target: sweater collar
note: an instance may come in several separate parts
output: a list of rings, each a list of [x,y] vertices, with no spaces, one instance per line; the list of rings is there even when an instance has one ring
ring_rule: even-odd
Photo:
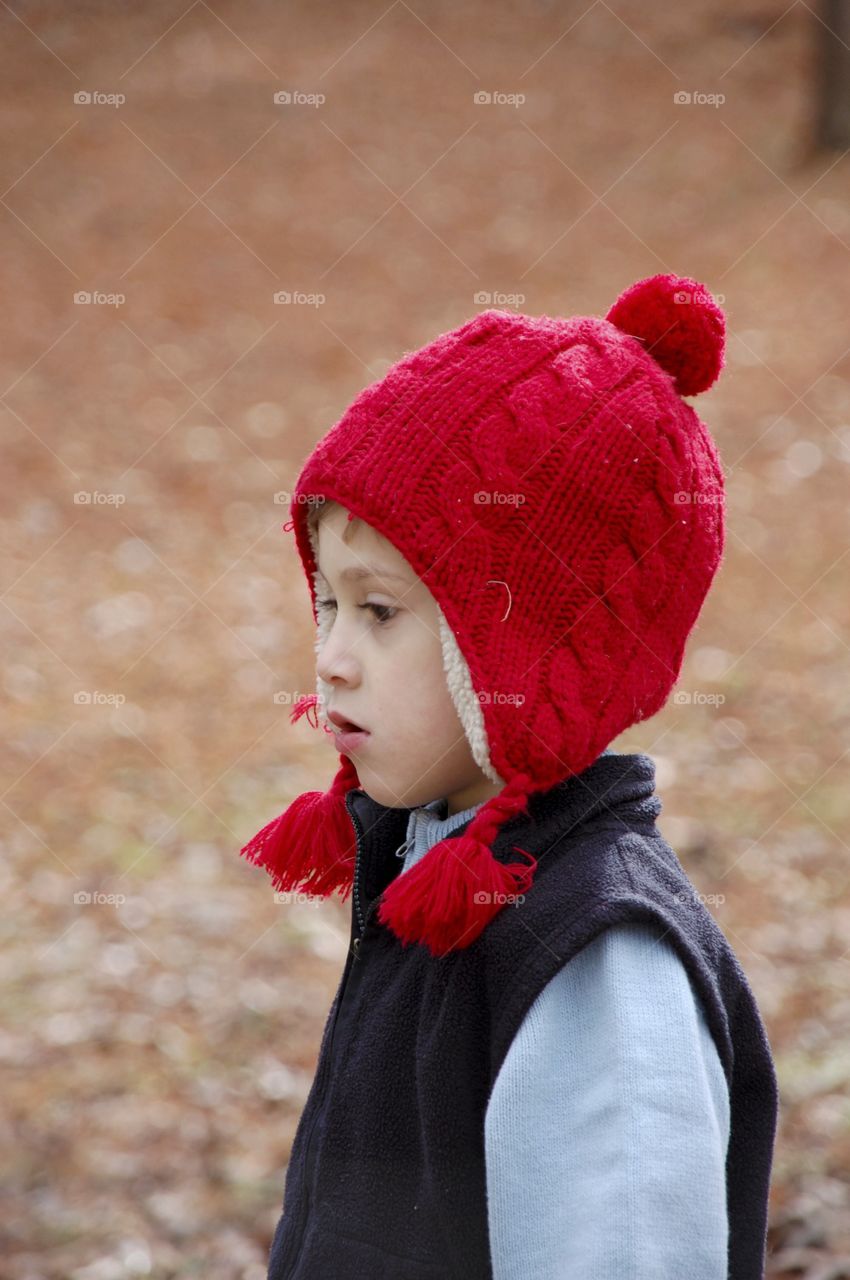
[[[483,801],[448,816],[446,799],[440,799],[410,810],[405,842],[397,856],[401,857],[404,850],[408,851],[403,866],[407,867],[431,847],[454,832],[458,828],[467,825],[484,802]]]

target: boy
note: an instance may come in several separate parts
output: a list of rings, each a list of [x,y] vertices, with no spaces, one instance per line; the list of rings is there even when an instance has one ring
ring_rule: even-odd
[[[333,728],[341,765],[328,792],[301,795],[242,850],[284,890],[353,893],[351,946],[288,1167],[284,1208],[270,1253],[269,1280],[444,1277],[761,1280],[777,1102],[776,1078],[764,1026],[739,962],[654,823],[660,810],[649,756],[615,754],[607,743],[665,703],[723,550],[723,477],[713,440],[684,399],[711,386],[723,365],[724,315],[696,281],[657,275],[625,291],[605,317],[564,320],[488,311],[405,358],[361,394],[305,462],[292,500],[292,520],[317,622],[317,693],[298,705]]]

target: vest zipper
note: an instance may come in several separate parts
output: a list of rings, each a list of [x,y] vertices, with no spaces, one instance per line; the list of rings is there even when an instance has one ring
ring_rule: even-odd
[[[304,1245],[304,1234],[309,1215],[310,1197],[310,1182],[314,1165],[312,1147],[316,1125],[324,1107],[331,1065],[334,1034],[344,1000],[352,959],[356,958],[360,940],[359,936],[353,939],[341,982],[336,1008],[328,1035],[327,1050],[322,1060],[323,1073],[320,1098],[316,1105],[306,1139],[302,1168],[302,1205],[297,1232],[292,1235],[298,1249],[291,1263],[293,1270],[297,1265]],[[353,926],[355,918],[360,921],[361,934],[377,903],[372,906],[364,919],[360,902],[358,885],[362,830],[353,809],[349,804],[350,794],[345,795],[345,803],[352,821],[355,833],[355,862],[352,892],[354,907]],[[292,1249],[291,1245],[284,1262],[288,1268]]]
[[[361,848],[361,840],[362,832],[359,821],[353,808],[349,804],[350,794],[346,793],[345,802],[353,824],[356,842],[355,849],[355,862],[352,893],[354,909],[354,915],[359,926],[361,936],[365,926],[365,922],[360,901],[359,884],[359,868]],[[359,936],[352,939],[352,946],[356,954],[359,944]]]
[[[360,947],[362,936],[366,926],[369,922],[377,909],[382,898],[381,894],[372,904],[367,912],[360,931],[360,935],[356,936],[352,941],[351,948],[354,955],[355,959],[360,959]]]
[[[351,950],[355,959],[359,959],[361,942],[366,927],[382,901],[383,894],[379,894],[364,915],[360,898],[359,883],[359,866],[362,831],[359,821],[353,808],[349,808],[356,836],[355,868],[352,892],[356,918],[359,928],[359,933],[352,937]],[[348,805],[348,792],[345,799]]]

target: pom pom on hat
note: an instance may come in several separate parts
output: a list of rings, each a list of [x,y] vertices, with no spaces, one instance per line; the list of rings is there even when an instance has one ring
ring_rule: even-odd
[[[605,318],[623,332],[640,340],[653,357],[673,378],[676,391],[681,395],[692,396],[706,390],[714,383],[724,365],[725,335],[725,319],[722,311],[708,290],[696,280],[671,274],[659,274],[639,281],[621,293]]]

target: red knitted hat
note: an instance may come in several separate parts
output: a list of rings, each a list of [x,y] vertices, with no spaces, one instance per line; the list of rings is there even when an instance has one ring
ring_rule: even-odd
[[[311,507],[333,499],[393,543],[437,600],[449,688],[478,765],[503,790],[481,806],[463,833],[439,843],[385,891],[377,917],[405,943],[421,942],[436,956],[471,944],[510,896],[530,888],[536,859],[506,862],[490,850],[500,824],[527,808],[528,797],[586,769],[618,734],[662,709],[679,675],[684,649],[724,551],[724,483],[719,455],[707,428],[683,398],[711,387],[724,364],[725,320],[711,293],[693,279],[657,274],[624,290],[606,316],[563,319],[489,309],[399,360],[381,379],[364,389],[306,459],[289,510],[321,640],[325,622],[316,606],[321,585]],[[356,839],[343,796],[359,783],[354,763],[345,756],[328,792],[301,795],[241,850],[249,860],[265,867],[279,889],[348,896],[352,883]],[[316,728],[325,699],[320,691],[299,701],[291,719],[313,710]]]

